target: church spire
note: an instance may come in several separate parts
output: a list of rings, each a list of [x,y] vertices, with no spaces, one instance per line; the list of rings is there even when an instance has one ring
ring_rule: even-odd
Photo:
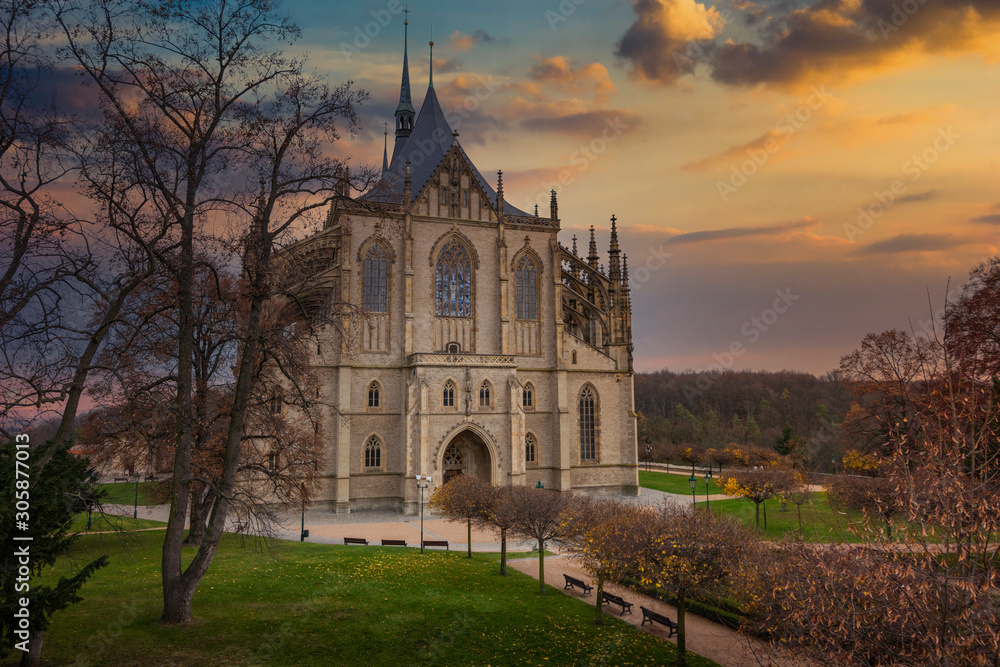
[[[599,258],[597,252],[594,228],[591,224],[590,231],[590,237],[588,261],[589,266],[594,270],[598,270],[598,262]]]
[[[609,254],[609,272],[608,277],[613,281],[621,281],[622,276],[619,257],[620,253],[616,224],[617,218],[612,214],[611,221],[611,230]]]
[[[430,64],[429,83],[428,88],[434,88],[433,79],[433,49],[434,43],[432,39],[429,43],[430,51]]]
[[[394,148],[393,161],[412,132],[416,113],[412,103],[408,66],[408,19],[404,23],[404,54],[402,71],[401,88],[399,103],[395,112],[395,119],[396,127],[395,134],[396,138]],[[405,10],[408,15],[409,10]]]

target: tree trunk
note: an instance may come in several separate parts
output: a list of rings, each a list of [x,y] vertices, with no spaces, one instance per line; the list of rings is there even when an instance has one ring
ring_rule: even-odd
[[[43,638],[43,630],[39,629],[33,629],[29,638],[28,651],[22,653],[20,667],[39,667]]]
[[[538,540],[539,558],[539,571],[540,595],[546,595],[544,575],[544,540]]]
[[[500,572],[501,576],[507,576],[507,561],[506,528],[501,528],[500,531],[501,545],[501,549]]]
[[[685,618],[686,600],[683,594],[677,595],[677,663],[678,667],[686,667],[686,639]]]
[[[602,574],[598,572],[596,591],[596,595],[595,606],[596,610],[595,623],[597,625],[604,625],[603,602],[603,594],[604,578]]]
[[[471,537],[471,518],[467,518],[467,540],[468,558],[472,558]]]
[[[798,524],[798,526],[800,534],[802,533],[801,510],[801,504],[797,504]]]
[[[767,526],[766,505],[766,501],[762,502],[763,510],[764,531],[766,534]]]
[[[189,520],[189,527],[188,534],[184,542],[185,545],[200,545],[204,536],[207,517],[206,507],[204,503],[206,492],[204,483],[200,482],[191,482],[192,493]]]
[[[755,531],[759,532],[760,528],[760,503],[755,503]]]

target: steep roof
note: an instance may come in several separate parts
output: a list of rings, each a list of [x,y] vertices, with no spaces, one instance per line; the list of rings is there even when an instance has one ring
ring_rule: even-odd
[[[403,195],[406,161],[410,160],[413,201],[417,198],[455,144],[458,148],[493,207],[497,209],[497,194],[473,163],[460,144],[448,122],[434,89],[429,86],[412,132],[400,150],[394,154],[387,175],[361,198],[379,201],[400,201]],[[523,216],[529,215],[512,205],[505,199],[504,207],[507,214]]]

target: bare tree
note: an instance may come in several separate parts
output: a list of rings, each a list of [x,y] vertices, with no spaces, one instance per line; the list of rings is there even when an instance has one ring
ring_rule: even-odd
[[[518,518],[512,530],[513,533],[536,541],[539,555],[539,570],[540,594],[545,595],[544,564],[545,544],[558,536],[561,528],[562,513],[566,509],[569,498],[564,494],[532,487],[516,486],[511,487],[509,501]]]

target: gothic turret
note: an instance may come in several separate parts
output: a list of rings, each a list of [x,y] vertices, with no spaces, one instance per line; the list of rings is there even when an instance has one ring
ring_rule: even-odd
[[[395,119],[396,127],[395,134],[396,138],[394,147],[393,162],[413,130],[416,113],[412,103],[408,67],[407,43],[408,39],[408,21],[404,21],[404,53],[401,86],[399,103],[395,112]]]
[[[622,276],[620,262],[620,251],[616,223],[616,217],[612,214],[611,221],[611,226],[609,256],[609,262],[608,267],[609,271],[608,276],[614,285],[621,282]]]
[[[598,266],[599,257],[597,253],[597,248],[594,229],[593,225],[590,226],[590,238],[588,260],[588,264],[592,269],[597,270]]]

